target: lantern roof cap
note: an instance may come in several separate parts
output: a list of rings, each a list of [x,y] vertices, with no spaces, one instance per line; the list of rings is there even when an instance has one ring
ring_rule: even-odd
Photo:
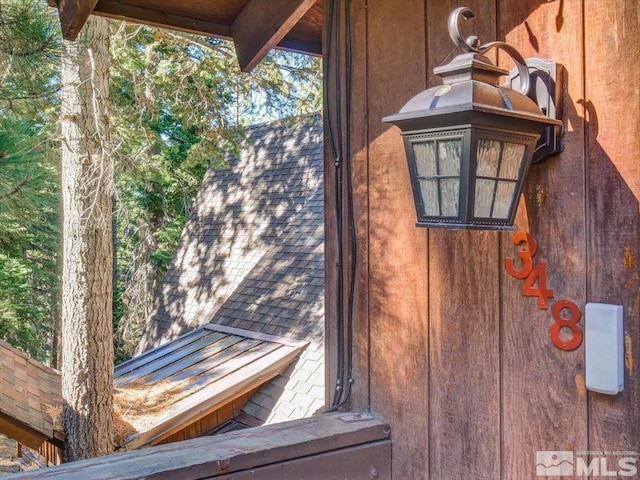
[[[494,65],[484,55],[472,52],[459,55],[449,63],[433,70],[443,78],[444,85],[429,88],[410,99],[397,114],[383,118],[383,122],[393,123],[404,131],[428,128],[434,128],[463,123],[471,123],[471,117],[478,118],[477,113],[482,113],[495,117],[494,122],[504,122],[504,116],[519,124],[526,123],[531,130],[538,133],[550,125],[561,125],[561,121],[545,115],[534,101],[522,93],[507,86],[497,84],[501,76],[508,74],[506,70]]]
[[[467,80],[476,80],[494,85],[497,85],[499,78],[509,73],[507,70],[495,65],[486,57],[480,53],[472,52],[461,54],[455,57],[450,63],[434,68],[434,73],[442,78],[445,85],[456,83]]]

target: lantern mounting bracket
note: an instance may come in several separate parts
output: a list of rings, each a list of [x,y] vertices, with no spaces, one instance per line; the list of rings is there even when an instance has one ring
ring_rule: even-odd
[[[556,119],[562,119],[562,113],[563,65],[535,57],[526,59],[511,45],[500,41],[496,41],[481,45],[478,37],[474,35],[464,38],[459,28],[460,18],[471,19],[476,15],[467,7],[459,7],[452,12],[449,18],[448,27],[449,35],[455,45],[465,52],[483,54],[492,48],[498,48],[506,52],[514,61],[516,68],[510,71],[505,86],[518,90],[536,103],[544,115]],[[550,156],[556,155],[562,152],[564,147],[563,142],[564,127],[560,125],[550,125],[545,129],[536,145],[531,163],[536,164]]]
[[[530,86],[527,96],[534,101],[545,115],[551,118],[562,119],[562,100],[564,68],[561,64],[543,59],[532,57],[525,60],[529,72]],[[551,156],[561,153],[564,148],[563,140],[564,134],[564,125],[551,125],[546,127],[536,145],[532,160],[532,164],[538,163]],[[517,87],[520,81],[520,74],[517,69],[513,69],[509,73],[506,85],[512,87]]]

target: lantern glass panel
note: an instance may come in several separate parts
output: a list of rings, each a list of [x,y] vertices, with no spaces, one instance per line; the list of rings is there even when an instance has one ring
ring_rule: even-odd
[[[526,145],[518,143],[507,142],[491,139],[480,138],[478,142],[476,175],[474,215],[479,218],[508,219],[513,205],[517,182],[526,151]]]
[[[421,214],[428,217],[454,217],[458,215],[459,209],[459,197],[462,142],[461,138],[449,138],[447,139],[433,139],[411,143],[412,147],[422,211]]]
[[[438,179],[420,179],[419,182],[423,208],[424,208],[424,214],[428,216],[440,216],[440,207],[438,191]]]
[[[506,181],[499,181],[497,186],[492,214],[492,218],[501,219],[507,219],[509,216],[510,209],[514,199],[514,195],[516,184],[516,182]]]
[[[458,215],[459,191],[459,178],[447,178],[440,181],[442,204],[442,215],[449,217],[456,216]]]
[[[487,218],[491,217],[491,213],[494,195],[496,181],[488,179],[478,179],[476,182],[475,205],[475,216]]]
[[[416,164],[416,168],[418,176],[423,177],[434,177],[437,175],[436,142],[434,141],[428,141],[426,142],[413,143],[413,148]]]
[[[439,174],[443,176],[455,176],[459,177],[460,173],[461,144],[461,140],[448,140],[444,141],[438,141],[438,154]]]
[[[480,177],[496,177],[498,173],[498,169],[501,155],[503,142],[483,138],[479,140],[477,155],[477,166],[476,175]]]
[[[525,152],[525,145],[513,143],[505,143],[503,149],[502,160],[500,166],[500,173],[499,177],[503,179],[508,179],[517,180],[520,169]]]

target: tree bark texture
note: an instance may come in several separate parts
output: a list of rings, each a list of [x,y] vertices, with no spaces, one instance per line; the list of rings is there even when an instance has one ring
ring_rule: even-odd
[[[64,42],[62,58],[62,182],[64,217],[63,244],[62,357],[63,425],[66,437],[66,461],[74,461],[113,452],[113,406],[112,251],[112,213],[113,165],[109,149],[108,126],[108,67],[109,30],[107,20],[90,16],[76,42]]]

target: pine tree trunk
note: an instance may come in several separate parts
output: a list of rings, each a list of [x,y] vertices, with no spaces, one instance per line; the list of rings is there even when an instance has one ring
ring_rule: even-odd
[[[112,322],[112,211],[113,167],[109,149],[107,108],[108,104],[108,56],[109,36],[108,23],[105,19],[90,17],[76,42],[64,42],[62,60],[62,186],[64,215],[63,260],[62,340],[63,425],[66,437],[66,461],[73,461],[113,452],[113,345]]]

